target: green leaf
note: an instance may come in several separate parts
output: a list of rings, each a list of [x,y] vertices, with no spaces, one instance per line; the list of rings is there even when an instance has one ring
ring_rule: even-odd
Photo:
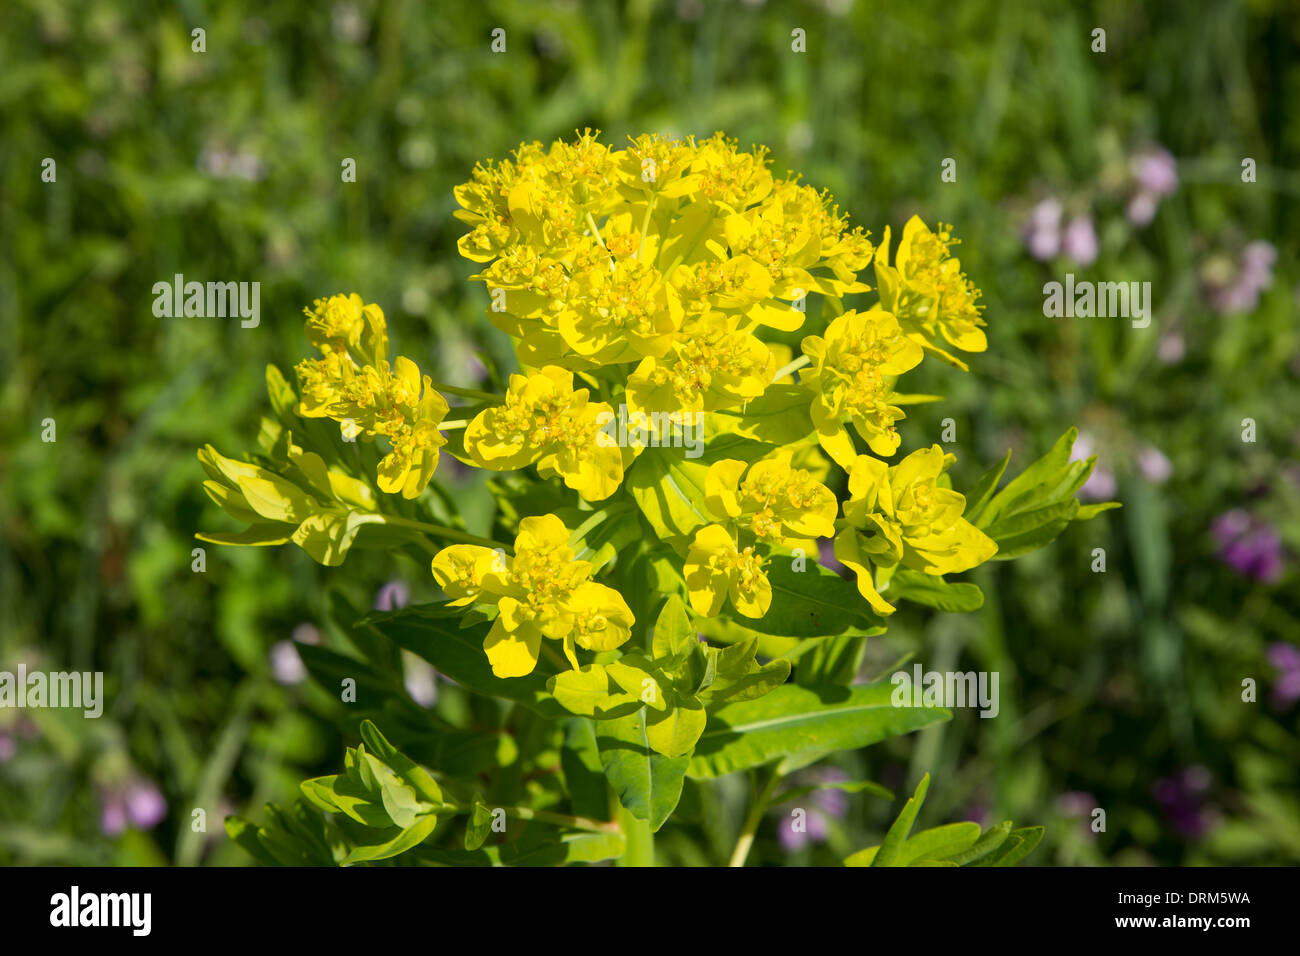
[[[978,610],[983,604],[983,594],[977,585],[968,582],[952,583],[945,581],[942,577],[900,567],[893,575],[885,593],[890,600],[897,598],[945,612],[967,612]]]
[[[573,811],[577,815],[601,821],[611,819],[609,789],[603,770],[593,720],[575,716],[564,723],[565,738],[560,752],[561,768]]]
[[[682,656],[690,652],[691,648],[698,644],[695,628],[691,624],[685,604],[679,596],[674,594],[669,596],[663,607],[655,624],[652,639],[652,651],[655,658]]]
[[[465,849],[471,851],[478,850],[486,841],[491,831],[492,813],[480,794],[476,792],[469,817],[467,821],[464,843]]]
[[[902,849],[904,844],[927,793],[930,780],[928,772],[919,783],[913,795],[907,802],[887,833],[870,864],[874,867],[906,865],[898,862],[902,855]]]
[[[486,846],[474,851],[421,848],[421,858],[451,866],[557,866],[569,864],[592,864],[621,857],[627,847],[621,833],[611,831],[603,833],[565,833],[555,840],[549,836],[500,846]]]
[[[481,621],[469,627],[460,627],[466,609],[448,607],[445,603],[410,606],[399,611],[368,615],[358,625],[373,627],[399,646],[422,657],[443,674],[475,693],[511,700],[547,717],[565,717],[570,716],[546,689],[548,675],[540,669],[527,676],[514,678],[498,678],[492,672],[483,648],[483,640],[493,623]]]
[[[1007,839],[1012,827],[1012,821],[1005,821],[984,832],[978,841],[968,849],[948,855],[946,858],[960,866],[969,865],[995,852]]]
[[[689,764],[691,777],[715,777],[761,765],[794,754],[861,748],[951,718],[950,712],[941,708],[895,707],[892,703],[893,686],[888,682],[850,687],[836,685],[813,687],[785,684],[758,700],[727,704],[714,712]]]
[[[417,819],[412,826],[405,829],[379,831],[380,838],[377,842],[353,846],[342,860],[343,865],[375,861],[394,857],[419,845],[432,833],[438,821],[432,814]]]
[[[597,744],[605,774],[623,806],[637,818],[648,821],[652,831],[657,831],[668,818],[679,801],[689,757],[668,758],[657,753],[651,748],[646,729],[646,712],[644,708],[635,714],[600,723],[597,728]]]
[[[755,461],[771,451],[773,446],[736,436],[723,434],[709,442],[702,456],[694,459],[686,457],[683,449],[647,447],[628,471],[624,483],[660,539],[682,552],[697,529],[716,520],[706,506],[705,477],[710,466],[716,461],[727,458]]]
[[[900,851],[895,866],[910,866],[924,860],[944,860],[973,846],[980,837],[981,829],[978,823],[967,821],[945,825],[922,831],[909,838]]]
[[[1007,841],[992,858],[990,862],[979,864],[997,867],[1005,867],[1014,866],[1036,848],[1045,833],[1043,826],[1016,829],[1010,833]]]
[[[802,572],[794,570],[795,559],[788,555],[777,552],[771,554],[765,567],[772,590],[772,600],[767,614],[758,619],[743,618],[741,623],[749,629],[770,635],[808,637],[841,634],[851,629],[857,634],[868,635],[884,633],[885,629],[881,620],[868,606],[854,584],[816,563],[815,556],[805,559]]]
[[[697,700],[681,701],[675,706],[663,713],[647,712],[646,736],[651,747],[657,753],[670,758],[688,755],[705,729],[707,718],[704,708]]]
[[[983,474],[969,494],[966,495],[966,508],[963,516],[970,522],[975,524],[979,527],[978,521],[1003,475],[1011,457],[1011,450],[1009,449],[1000,463],[991,468]]]
[[[1047,454],[1033,463],[1009,483],[991,499],[975,525],[982,529],[987,528],[1020,497],[1033,492],[1037,486],[1053,482],[1067,465],[1071,449],[1077,436],[1077,429],[1069,428]]]
[[[572,670],[560,672],[548,681],[548,688],[558,702],[571,713],[603,720],[625,715],[639,709],[641,701],[634,695],[612,688],[606,668],[598,664],[590,664],[577,671]]]

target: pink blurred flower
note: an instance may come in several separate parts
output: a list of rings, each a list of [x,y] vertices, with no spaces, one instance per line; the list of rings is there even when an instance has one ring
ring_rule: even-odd
[[[1086,482],[1079,489],[1080,497],[1090,500],[1099,501],[1113,498],[1117,490],[1117,483],[1113,472],[1101,464],[1099,460],[1094,466],[1093,470]],[[1071,451],[1070,461],[1084,461],[1094,454],[1094,440],[1090,433],[1080,432]]]
[[[400,609],[406,606],[410,598],[410,587],[403,581],[395,579],[384,584],[377,592],[374,603],[374,609],[382,611],[392,611]]]
[[[1145,226],[1152,221],[1162,197],[1172,194],[1177,189],[1178,181],[1176,160],[1169,152],[1161,147],[1155,147],[1133,156],[1131,170],[1136,188],[1127,208],[1127,216],[1134,225]]]
[[[1048,198],[1037,203],[1031,211],[1025,234],[1025,243],[1028,250],[1033,257],[1041,261],[1050,261],[1058,254],[1061,244],[1061,221],[1063,213],[1062,204],[1056,198]]]
[[[1099,249],[1098,241],[1093,222],[1089,215],[1075,216],[1066,227],[1062,235],[1061,244],[1061,252],[1081,267],[1089,266],[1096,260]]]
[[[1137,465],[1140,474],[1149,481],[1158,484],[1165,482],[1172,475],[1172,465],[1168,458],[1158,449],[1150,445],[1143,445],[1137,452]]]

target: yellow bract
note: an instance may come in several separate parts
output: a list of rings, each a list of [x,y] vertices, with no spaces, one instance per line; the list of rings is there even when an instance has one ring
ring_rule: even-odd
[[[791,468],[791,451],[782,451],[751,466],[741,460],[723,459],[713,464],[707,473],[705,488],[707,505],[716,518],[733,523],[758,539],[786,547],[812,550],[817,538],[833,536],[838,504],[834,494],[805,469]]]
[[[950,256],[949,247],[957,242],[951,235],[951,227],[941,223],[936,233],[914,215],[905,225],[893,267],[889,263],[889,232],[887,228],[876,264],[882,306],[896,315],[907,333],[925,347],[960,367],[966,366],[942,348],[940,341],[966,352],[981,352],[987,349],[987,339],[982,329],[985,323],[980,314],[982,307],[975,304],[980,294],[960,268],[960,261]]]
[[[727,597],[739,613],[750,618],[761,618],[767,613],[772,597],[770,582],[762,568],[763,560],[752,545],[739,550],[732,535],[721,524],[711,524],[696,532],[685,562],[685,581],[692,606],[698,614],[710,617],[718,615]]]
[[[896,452],[901,441],[894,423],[905,416],[901,409],[889,403],[893,393],[892,378],[919,365],[924,355],[920,346],[905,335],[895,316],[876,307],[866,312],[848,311],[831,322],[824,336],[807,336],[801,346],[813,365],[802,372],[802,381],[815,392],[810,412],[822,446],[847,471],[857,454],[841,422],[846,415],[874,453],[888,458]]]
[[[621,595],[612,588],[590,581],[591,564],[576,560],[567,529],[559,517],[550,514],[521,520],[512,558],[502,552],[475,545],[454,545],[441,550],[432,561],[432,573],[453,604],[497,605],[497,618],[483,645],[495,676],[515,677],[530,674],[536,665],[543,637],[562,641],[566,656],[575,669],[579,669],[574,645],[595,651],[612,650],[627,641],[635,618]]]
[[[849,473],[850,500],[844,504],[845,528],[836,536],[834,552],[837,559],[857,573],[859,591],[879,613],[890,614],[895,609],[879,595],[872,579],[872,565],[889,570],[899,565],[933,575],[966,571],[992,558],[998,545],[963,517],[965,496],[937,482],[953,460],[937,444],[910,454],[892,467],[869,455],[858,456]]]
[[[590,501],[604,500],[620,486],[625,469],[635,455],[635,449],[619,447],[606,430],[615,416],[609,404],[588,402],[588,389],[573,389],[573,373],[552,365],[528,375],[512,375],[504,404],[478,413],[466,430],[465,449],[477,465],[494,470],[514,470],[536,462],[542,476],[561,475],[566,484]]]
[[[304,417],[328,417],[341,423],[344,440],[387,438],[391,449],[378,465],[378,487],[385,493],[401,493],[404,498],[415,498],[425,489],[437,466],[440,446],[447,441],[438,428],[448,412],[448,404],[414,362],[400,355],[391,367],[387,359],[388,340],[383,312],[377,305],[363,305],[358,294],[318,299],[307,312],[306,333],[324,357],[304,360],[297,366],[301,394],[298,413]]]

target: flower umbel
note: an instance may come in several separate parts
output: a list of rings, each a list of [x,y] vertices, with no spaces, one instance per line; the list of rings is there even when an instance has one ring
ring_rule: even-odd
[[[618,591],[590,580],[591,563],[577,560],[569,541],[569,531],[558,517],[550,514],[521,520],[512,558],[499,551],[476,545],[454,545],[441,550],[432,561],[432,574],[454,604],[496,605],[497,618],[483,645],[495,676],[514,677],[531,674],[540,656],[542,637],[562,641],[565,653],[575,669],[579,668],[574,645],[593,651],[613,650],[629,638],[634,616]]]

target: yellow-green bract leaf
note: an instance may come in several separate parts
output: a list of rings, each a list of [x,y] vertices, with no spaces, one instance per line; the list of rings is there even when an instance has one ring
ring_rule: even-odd
[[[809,411],[813,396],[809,388],[795,384],[772,384],[767,387],[763,394],[741,408],[710,413],[706,416],[710,429],[710,436],[719,433],[731,433],[742,437],[779,445],[794,444],[811,434],[814,428]]]
[[[293,529],[292,524],[276,523],[253,524],[242,532],[200,532],[194,536],[199,540],[219,544],[234,546],[270,546],[284,544],[291,540]]]
[[[895,707],[892,702],[894,687],[887,681],[870,685],[847,687],[836,685],[809,687],[786,683],[760,699],[727,704],[712,713],[708,726],[697,744],[690,765],[691,777],[714,777],[757,766],[794,754],[856,749],[951,718],[951,713],[943,708]]]
[[[263,521],[262,516],[250,508],[243,495],[236,489],[215,480],[206,480],[203,484],[204,490],[215,503],[227,514],[239,521],[249,524],[257,524]]]
[[[301,488],[282,478],[269,472],[259,476],[240,476],[237,481],[238,486],[249,506],[261,516],[276,521],[301,522],[316,510],[311,501]]]
[[[637,666],[632,661],[642,662],[639,658],[633,657],[631,661],[623,659],[609,663],[605,669],[611,679],[630,696],[643,704],[661,713],[669,707],[664,688],[656,677],[641,667]]]
[[[598,664],[592,664],[577,670],[564,671],[549,679],[548,688],[555,698],[570,712],[603,720],[629,713],[639,708],[640,702],[629,693],[612,692],[606,668]]]
[[[690,621],[685,605],[679,596],[674,594],[668,598],[655,624],[652,639],[652,652],[656,658],[671,657],[687,654],[698,641],[696,632]]]
[[[332,775],[305,780],[299,786],[307,801],[328,812],[342,813],[359,823],[372,828],[385,828],[392,825],[392,819],[373,793],[367,791],[357,782],[344,775]]]
[[[792,667],[788,660],[773,660],[760,667],[755,658],[758,642],[758,637],[750,637],[722,649],[709,649],[716,662],[712,683],[699,695],[706,706],[755,699],[764,695],[785,682]]]
[[[317,562],[327,566],[335,566],[343,562],[360,528],[366,524],[382,524],[384,520],[382,515],[353,512],[323,512],[307,517],[293,534],[293,540]]]
[[[707,718],[703,707],[697,700],[680,701],[675,707],[661,714],[647,713],[646,733],[649,744],[656,752],[667,757],[678,757],[689,754],[704,731]]]
[[[394,747],[383,735],[371,720],[363,720],[360,727],[360,734],[366,746],[370,747],[374,754],[411,786],[422,800],[434,804],[440,804],[442,800],[442,790],[428,772]],[[364,748],[358,747],[359,753]]]

